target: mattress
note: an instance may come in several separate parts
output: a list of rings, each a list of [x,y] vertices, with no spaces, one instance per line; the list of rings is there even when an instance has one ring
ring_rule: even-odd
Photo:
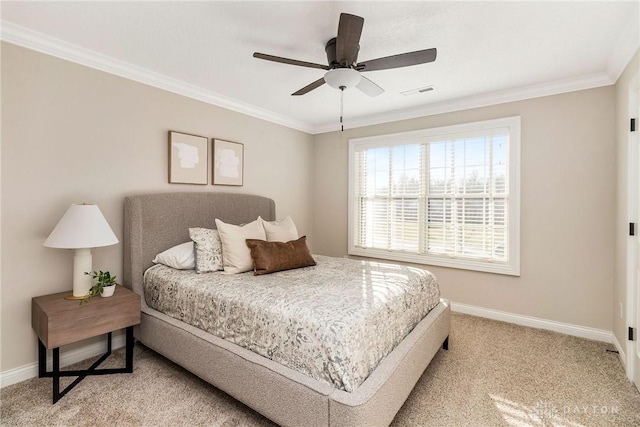
[[[233,275],[218,273],[197,274],[192,270],[178,270],[162,265],[153,266],[144,273],[144,293],[147,304],[158,311],[243,347],[308,376],[347,392],[354,391],[395,347],[439,302],[440,292],[436,277],[426,270],[383,263],[334,258],[315,255],[316,266],[257,276],[251,272]]]

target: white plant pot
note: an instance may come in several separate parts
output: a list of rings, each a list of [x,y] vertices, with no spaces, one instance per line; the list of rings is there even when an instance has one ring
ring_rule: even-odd
[[[113,285],[111,286],[104,287],[100,295],[101,295],[101,297],[112,297],[115,291],[116,285]]]

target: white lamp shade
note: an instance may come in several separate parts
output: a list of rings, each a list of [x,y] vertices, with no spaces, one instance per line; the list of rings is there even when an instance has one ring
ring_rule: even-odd
[[[69,208],[44,243],[45,247],[74,249],[83,248],[92,248],[112,245],[119,242],[97,205],[89,204],[73,204]]]
[[[338,68],[330,70],[325,74],[324,79],[327,84],[332,87],[339,90],[342,86],[346,89],[356,86],[361,80],[361,76],[359,72],[353,69],[349,68]]]

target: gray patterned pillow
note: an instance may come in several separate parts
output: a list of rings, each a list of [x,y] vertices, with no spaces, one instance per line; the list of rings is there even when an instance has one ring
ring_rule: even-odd
[[[189,232],[190,238],[195,242],[195,257],[196,273],[202,273],[223,270],[222,247],[218,231],[213,229],[199,228],[189,228]]]

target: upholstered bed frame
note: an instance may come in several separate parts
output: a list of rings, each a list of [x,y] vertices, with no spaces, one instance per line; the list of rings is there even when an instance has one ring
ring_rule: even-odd
[[[188,227],[215,228],[215,217],[225,222],[238,224],[252,222],[258,215],[267,220],[275,220],[275,202],[265,197],[243,194],[204,192],[183,192],[133,196],[125,198],[124,261],[124,285],[143,296],[141,323],[135,330],[135,337],[142,343],[259,412],[282,426],[373,426],[389,424],[438,350],[447,344],[450,326],[450,310],[447,301],[441,301],[388,356],[384,358],[374,372],[352,393],[336,389],[194,327],[167,316],[147,306],[143,292],[143,274],[157,253],[189,240]]]

